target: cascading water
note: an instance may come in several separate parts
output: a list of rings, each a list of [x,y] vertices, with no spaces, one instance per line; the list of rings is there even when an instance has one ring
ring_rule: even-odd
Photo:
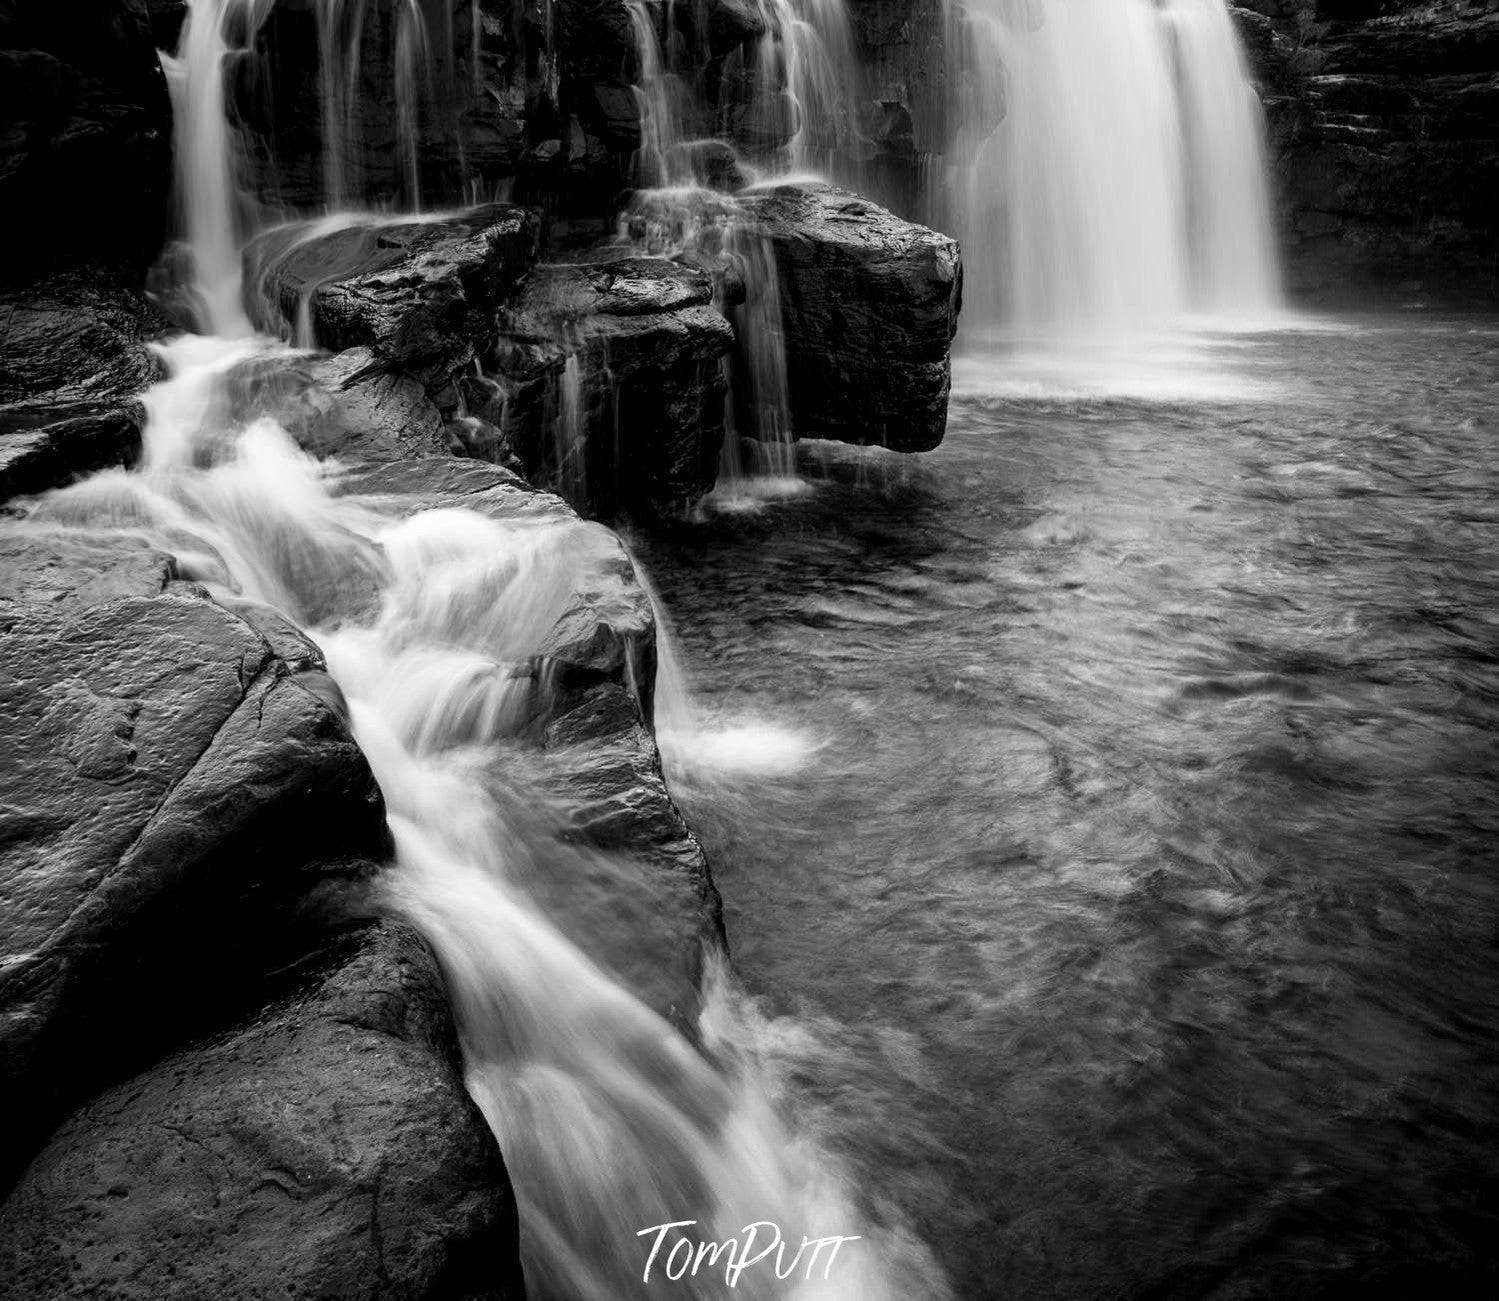
[[[937,218],[962,241],[968,270],[966,313],[1029,335],[1103,333],[1171,323],[1191,311],[1244,315],[1273,309],[1280,297],[1271,242],[1261,121],[1223,0],[972,0],[951,12],[949,41],[955,64],[954,137]]]
[[[534,669],[540,647],[571,599],[574,576],[618,544],[603,527],[558,517],[502,522],[465,509],[427,509],[403,519],[387,497],[339,490],[346,468],[308,458],[274,420],[237,418],[233,373],[247,358],[274,363],[287,349],[251,332],[240,303],[232,147],[223,105],[226,21],[252,9],[233,0],[193,0],[174,72],[183,131],[177,162],[189,201],[187,234],[203,324],[215,334],[186,335],[162,347],[170,377],[146,393],[145,453],[136,472],[111,471],[39,500],[32,511],[37,526],[142,529],[178,556],[180,569],[226,600],[272,604],[315,635],[349,704],[353,728],[384,792],[397,853],[379,895],[426,934],[445,972],[463,1047],[468,1086],[499,1139],[521,1208],[524,1265],[531,1295],[585,1301],[660,1295],[688,1296],[896,1297],[945,1294],[938,1268],[896,1224],[881,1224],[876,1198],[853,1198],[832,1159],[783,1123],[756,1047],[753,1017],[741,1016],[718,955],[711,955],[699,1050],[564,934],[564,916],[550,914],[529,887],[567,881],[561,915],[601,878],[624,890],[617,862],[567,842],[568,811],[549,795],[521,732],[551,688]],[[758,1271],[737,1275],[719,1253],[709,1268],[680,1266],[678,1242],[727,1241],[758,1221],[761,1246],[775,1224],[792,1245]],[[341,594],[374,584],[381,594],[377,616],[353,614]],[[802,1239],[842,1239],[842,1254],[804,1260],[794,1247]],[[653,1226],[679,1224],[659,1239],[653,1280],[642,1278]],[[562,424],[582,399],[576,371],[564,386]]]
[[[200,0],[189,5],[176,58],[163,58],[172,99],[177,158],[176,187],[183,230],[191,262],[190,290],[195,318],[211,334],[245,336],[252,331],[241,300],[239,208],[242,202],[239,174],[238,142],[225,117],[226,75],[231,60],[250,45],[268,7],[264,0]]]
[[[756,0],[756,13],[764,36],[725,59],[721,82],[738,89],[724,93],[718,110],[721,139],[697,140],[690,133],[710,116],[661,41],[664,25],[669,45],[675,47],[671,13],[648,0],[628,0],[640,69],[635,89],[642,130],[635,175],[645,191],[622,223],[629,239],[650,252],[706,251],[730,261],[744,300],[722,306],[736,327],[737,350],[725,367],[728,390],[725,443],[716,498],[721,504],[743,502],[751,482],[757,496],[794,487],[794,439],[776,262],[770,243],[734,196],[712,191],[704,159],[721,166],[722,155],[703,150],[705,144],[734,142],[734,167],[755,183],[772,184],[808,174],[856,183],[863,167],[858,119],[863,77],[844,0]]]
[[[1188,227],[1194,307],[1213,314],[1266,314],[1280,307],[1279,277],[1268,187],[1263,115],[1226,5],[1216,0],[1172,0],[1164,10],[1174,38],[1185,128],[1188,187]]]

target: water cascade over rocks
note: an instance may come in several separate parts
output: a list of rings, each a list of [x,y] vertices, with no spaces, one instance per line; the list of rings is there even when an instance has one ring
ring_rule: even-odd
[[[937,182],[937,224],[958,234],[969,263],[969,312],[1022,335],[1112,333],[1143,325],[1168,325],[1191,313],[1251,319],[1274,311],[1280,297],[1270,221],[1261,113],[1223,0],[970,0],[949,10],[949,46],[953,67],[952,144]]]
[[[700,184],[668,221],[718,227],[720,239],[663,241],[646,194],[616,236],[543,263],[543,217],[517,204],[425,211],[421,140],[451,75],[448,8],[326,1],[315,8],[325,214],[275,219],[251,180],[278,163],[232,111],[261,36],[285,15],[267,0],[190,0],[177,53],[170,58],[182,244],[170,260],[170,295],[196,329],[157,346],[165,377],[145,392],[140,460],[30,502],[6,529],[23,540],[81,533],[161,556],[165,602],[210,601],[259,628],[277,651],[315,668],[380,786],[394,854],[387,869],[362,875],[341,904],[404,918],[432,946],[452,1006],[466,1086],[498,1143],[519,1212],[520,1257],[530,1296],[577,1299],[658,1295],[664,1273],[681,1296],[941,1296],[942,1273],[878,1198],[847,1188],[836,1160],[789,1122],[724,964],[717,901],[701,852],[666,794],[651,728],[656,663],[652,605],[617,537],[493,461],[521,458],[580,503],[596,504],[641,438],[663,443],[680,426],[695,440],[670,455],[716,472],[718,441],[701,442],[735,330],[757,334],[730,405],[747,434],[780,445],[789,426],[794,350],[782,345],[780,242],[808,240],[853,270],[839,284],[874,318],[910,294],[927,313],[890,326],[928,332],[944,361],[957,314],[958,261],[953,243],[818,182],[805,190],[816,208],[789,237],[753,192],[729,197]],[[852,60],[840,5],[765,5],[722,69],[737,84],[733,133],[777,177],[811,165],[853,133],[850,89],[821,40],[835,16],[839,60]],[[109,1240],[110,1216],[74,1223],[41,1181],[23,1184],[0,1248],[15,1277],[45,1278],[75,1237]],[[395,186],[374,190],[353,148],[374,20],[393,22]],[[640,170],[666,176],[689,144],[672,115],[654,14],[633,6],[642,45]],[[146,1264],[101,1258],[81,1285],[109,1289],[126,1271],[147,1292],[177,1266],[168,1252]],[[490,1279],[465,1255],[466,1295],[505,1295],[516,1273],[499,1236]],[[829,292],[810,267],[802,350],[836,357],[842,342],[811,337]],[[272,1267],[289,1293],[340,1288],[291,1251]],[[933,406],[909,435],[892,409],[866,436],[936,442],[946,415]],[[44,1152],[41,1169],[108,1166],[112,1129],[84,1134],[85,1159]],[[668,465],[630,501],[681,501],[680,466]],[[658,371],[678,348],[689,382],[666,393]],[[207,1293],[230,1287],[212,1253],[195,1264]],[[904,338],[866,339],[899,372]],[[540,451],[525,438],[526,402],[537,409]],[[816,232],[824,208],[850,228]]]

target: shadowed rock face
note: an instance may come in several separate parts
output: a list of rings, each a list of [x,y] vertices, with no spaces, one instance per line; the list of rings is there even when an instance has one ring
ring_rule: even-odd
[[[746,206],[773,247],[780,284],[792,412],[798,435],[877,445],[907,452],[930,450],[939,444],[945,431],[951,374],[949,354],[961,303],[962,269],[956,241],[903,220],[852,193],[829,186],[787,185],[745,196]]]
[[[0,277],[31,276],[49,265],[120,256],[144,262],[154,256],[161,240],[170,184],[171,109],[149,26],[146,0],[13,0],[0,7],[0,120],[8,124],[0,136],[0,211],[5,213],[9,251],[25,249],[25,256],[6,256]],[[100,220],[100,196],[108,196],[108,220]]]
[[[497,345],[486,369],[498,380],[499,392],[472,389],[471,406],[502,427],[529,473],[593,513],[656,516],[676,513],[712,489],[723,439],[723,381],[719,362],[734,344],[733,328],[715,306],[712,278],[666,259],[598,249],[593,262],[543,265],[533,271],[501,318]]]
[[[462,1084],[457,1046],[437,965],[421,939],[401,924],[374,921],[329,938],[314,954],[266,983],[269,1006],[229,1032],[177,1055],[91,1102],[57,1132],[0,1210],[0,1294],[18,1297],[107,1295],[120,1298],[292,1296],[367,1297],[411,1296],[469,1301],[520,1297],[515,1209],[498,1151]]]
[[[336,351],[367,347],[382,364],[419,377],[437,390],[479,354],[494,331],[494,315],[510,287],[536,261],[538,225],[535,213],[510,205],[491,205],[437,220],[392,222],[369,220],[324,233],[302,224],[271,230],[251,243],[244,255],[253,308],[263,327],[275,332],[310,331],[312,344]]]
[[[1492,297],[1492,261],[1499,244],[1499,8],[1490,0],[1241,0],[1234,8],[1267,109],[1278,170],[1292,287],[1311,292],[1352,284],[1367,287],[1371,275],[1400,279],[1431,276]]]
[[[127,534],[88,537],[61,530],[0,535],[6,580],[0,590],[0,714],[7,743],[0,757],[0,786],[7,792],[0,835],[0,1078],[13,1120],[0,1147],[1,1180],[69,1106],[211,1016],[239,973],[256,970],[322,879],[366,870],[341,865],[385,854],[382,804],[315,647],[286,627],[274,636],[207,599],[193,585],[176,583],[172,561]],[[223,981],[183,983],[183,972],[201,967]]]
[[[166,319],[137,289],[107,269],[92,267],[55,273],[39,281],[0,289],[0,499],[56,486],[81,473],[132,461],[139,452],[141,416],[135,398],[161,375],[161,366],[147,344],[170,328]]]

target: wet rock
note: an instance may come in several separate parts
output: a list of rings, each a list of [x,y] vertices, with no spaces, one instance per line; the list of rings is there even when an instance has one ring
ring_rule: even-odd
[[[706,950],[724,945],[720,900],[701,847],[673,801],[664,781],[659,751],[636,698],[620,684],[610,682],[591,687],[560,707],[543,732],[549,790],[568,812],[567,837],[607,855],[601,862],[584,856],[564,899],[552,885],[552,909],[563,929],[624,980],[636,994],[691,1035],[696,1020]],[[602,879],[592,892],[576,887],[577,872]],[[533,888],[545,904],[549,885],[539,880]]]
[[[172,563],[126,533],[86,538],[33,528],[5,536],[8,579],[0,606],[0,707],[7,744],[0,757],[0,1015],[0,1084],[13,1120],[0,1144],[0,1184],[70,1106],[157,1052],[214,1010],[215,982],[183,981],[183,972],[251,966],[268,941],[288,930],[308,894],[346,864],[384,855],[387,841],[379,795],[315,649],[302,638],[295,668],[254,626],[176,582]]]
[[[133,460],[140,448],[141,414],[135,398],[162,375],[160,364],[148,343],[169,330],[169,322],[126,276],[114,268],[92,267],[54,273],[38,281],[0,289],[0,498],[43,490],[85,472]]]
[[[523,571],[536,596],[538,625],[527,644],[534,695],[515,738],[491,750],[486,765],[493,797],[529,835],[510,847],[507,868],[559,927],[653,1007],[689,1031],[696,1017],[704,945],[722,942],[719,902],[702,851],[669,797],[651,727],[656,627],[651,603],[619,538],[598,524],[580,521],[564,502],[496,466],[435,458],[358,467],[339,486],[373,508],[404,517],[435,508],[467,509],[516,527],[515,546],[544,550],[548,563]],[[470,647],[501,662],[509,659],[509,645]]]
[[[149,24],[146,0],[96,0],[87,4],[10,3],[0,7],[0,151],[0,210],[5,213],[10,254],[0,276],[34,275],[40,267],[118,255],[145,263],[160,246],[170,184],[171,109]],[[108,219],[100,220],[100,195],[109,195]]]
[[[97,414],[52,421],[42,426],[0,433],[0,502],[16,496],[38,493],[95,470],[132,463],[140,454],[142,435],[141,413],[131,407]]]
[[[712,489],[723,439],[723,383],[720,360],[733,347],[733,329],[714,305],[712,277],[664,258],[637,256],[612,248],[595,254],[600,260],[538,266],[524,282],[513,304],[501,314],[499,341],[484,370],[498,382],[498,392],[471,388],[470,406],[503,427],[529,473],[587,511],[607,515],[623,512],[652,516],[678,512]]]
[[[336,456],[378,459],[450,454],[452,447],[442,416],[417,379],[387,370],[371,350],[360,346],[333,355],[292,358],[276,355],[251,360],[231,380],[236,419],[241,422],[262,416],[276,420],[308,453],[321,458]]]
[[[903,220],[852,193],[829,186],[784,185],[744,196],[742,201],[774,253],[779,280],[791,406],[797,435],[881,446],[908,452],[929,450],[939,444],[945,431],[950,378],[950,349],[961,301],[962,269],[956,241]]]
[[[266,989],[268,1006],[225,1034],[186,1050],[93,1100],[52,1137],[0,1210],[0,1293],[9,1296],[156,1298],[279,1296],[477,1298],[520,1297],[515,1206],[494,1141],[463,1086],[454,1032],[437,966],[423,942],[403,925],[386,922],[360,925],[333,938]]]
[[[1429,4],[1406,0],[1316,0],[1259,0],[1235,10],[1267,108],[1293,289],[1312,294],[1366,293],[1382,283],[1390,289],[1420,280],[1441,293],[1492,299],[1492,264],[1499,242],[1499,13],[1488,3]]]
[[[339,491],[366,499],[370,505],[401,517],[436,508],[461,508],[521,527],[550,529],[544,599],[551,620],[529,649],[564,690],[604,679],[622,684],[654,677],[654,621],[648,596],[638,582],[632,562],[616,534],[601,525],[580,520],[559,497],[537,490],[503,467],[452,459],[435,459],[361,467],[340,480]]]
[[[252,306],[264,329],[311,333],[310,343],[336,351],[364,347],[383,365],[413,375],[435,391],[475,358],[493,336],[494,311],[515,281],[534,264],[539,228],[534,213],[499,203],[435,221],[370,221],[319,234],[316,226],[279,227],[254,240],[245,252],[247,279],[255,288]]]

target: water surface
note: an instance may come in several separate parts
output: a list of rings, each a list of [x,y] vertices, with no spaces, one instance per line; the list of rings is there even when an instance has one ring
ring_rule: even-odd
[[[713,856],[737,972],[772,1018],[767,1035],[809,1120],[848,1158],[871,1197],[894,1199],[933,1245],[963,1297],[1322,1296],[1396,1284],[1447,1293],[1490,1290],[1499,1235],[1499,880],[1495,874],[1499,762],[1498,321],[1413,315],[1322,323],[1318,329],[1166,339],[1127,355],[1023,359],[994,341],[960,364],[947,443],[920,459],[807,443],[800,459],[813,490],[709,518],[639,547],[674,617],[704,734],[676,738],[677,794]]]

